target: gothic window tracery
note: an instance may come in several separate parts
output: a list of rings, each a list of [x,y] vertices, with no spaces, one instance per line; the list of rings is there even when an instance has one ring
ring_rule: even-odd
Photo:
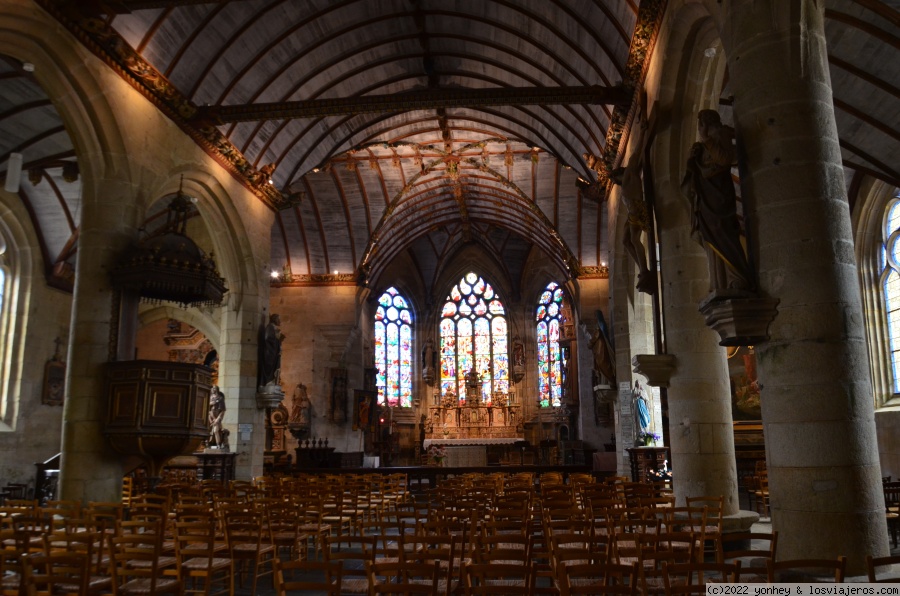
[[[379,298],[375,318],[375,363],[378,370],[376,381],[378,393],[378,403],[392,406],[410,407],[412,403],[412,332],[413,316],[408,302],[395,287],[390,287]]]
[[[446,395],[449,390],[461,400],[465,397],[466,376],[473,368],[479,377],[482,402],[490,402],[494,393],[509,393],[509,359],[508,352],[509,336],[505,308],[494,288],[475,272],[468,272],[451,290],[442,309],[440,328],[441,393]]]

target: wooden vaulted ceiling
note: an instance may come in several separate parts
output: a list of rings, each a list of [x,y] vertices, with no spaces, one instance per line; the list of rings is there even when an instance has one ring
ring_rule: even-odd
[[[664,1],[632,0],[340,0],[317,2],[281,0],[79,2],[40,0],[40,4],[67,25],[88,47],[118,69],[276,211],[272,250],[272,269],[291,272],[291,283],[375,281],[396,257],[407,251],[426,286],[460,246],[473,241],[498,258],[514,281],[531,251],[542,251],[571,275],[595,275],[606,262],[607,246],[604,195],[587,157],[612,165],[619,157],[619,136],[631,99],[628,86],[638,80]],[[827,3],[827,33],[836,112],[847,175],[868,174],[900,186],[898,114],[900,22],[897,9],[876,0],[832,0]],[[77,238],[79,183],[63,179],[63,165],[75,162],[74,152],[51,102],[17,60],[0,60],[0,168],[11,151],[24,153],[27,171],[19,192],[41,234],[47,263],[70,263]],[[123,65],[141,64],[140,76]]]

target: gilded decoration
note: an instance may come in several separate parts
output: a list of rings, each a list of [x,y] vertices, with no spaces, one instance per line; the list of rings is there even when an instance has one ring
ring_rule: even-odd
[[[285,195],[268,182],[268,176],[256,169],[230,141],[211,122],[198,120],[198,107],[180,93],[165,76],[148,63],[104,20],[83,13],[75,3],[60,3],[49,0],[36,0],[40,5],[64,25],[89,49],[117,72],[136,89],[144,95],[208,152],[214,158],[261,200],[274,209],[284,209],[299,203],[302,197],[301,193]]]

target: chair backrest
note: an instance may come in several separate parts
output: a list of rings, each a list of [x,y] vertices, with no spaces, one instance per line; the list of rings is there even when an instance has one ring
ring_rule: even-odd
[[[776,561],[767,559],[768,581],[819,583],[842,583],[844,580],[847,560],[845,556],[840,556],[835,559],[799,559]]]
[[[741,565],[739,561],[734,563],[716,563],[696,562],[680,564],[663,564],[664,589],[668,596],[705,594],[708,580],[712,580],[717,583],[738,583],[740,575]]]
[[[366,574],[368,579],[369,593],[373,595],[382,594],[402,595],[421,594],[437,596],[440,576],[440,563],[436,561],[429,563],[420,563],[400,561],[390,562],[369,562],[366,566]]]
[[[476,538],[472,557],[479,563],[502,562],[516,562],[526,566],[531,561],[531,539],[524,534],[494,534],[492,535],[481,535]]]
[[[533,595],[534,572],[533,568],[527,565],[495,563],[463,563],[462,571],[464,591],[467,596],[487,596],[491,595],[504,596]]]
[[[751,532],[724,533],[718,545],[718,553],[717,560],[722,563],[742,560],[742,572],[751,569],[757,569],[766,574],[765,560],[774,560],[777,552],[777,542],[778,534],[776,530],[771,533]]]
[[[883,557],[874,557],[867,554],[866,561],[867,571],[869,582],[876,583],[896,583],[900,582],[900,572],[894,570],[894,565],[900,565],[900,555],[895,555]]]
[[[86,594],[88,583],[88,557],[82,553],[57,552],[50,554],[32,554],[23,558],[24,583],[25,593],[29,596],[40,594],[73,593]]]
[[[134,533],[127,533],[111,537],[111,549],[112,555],[111,568],[114,589],[114,593],[119,593],[124,585],[131,581],[138,580],[150,594],[164,591],[164,586],[171,591],[177,588],[171,578],[165,578],[160,567],[160,552],[161,541],[152,539],[148,534]]]
[[[561,568],[557,578],[560,596],[568,596],[577,594],[594,595],[606,594],[624,596],[634,596],[638,593],[639,577],[638,562],[627,564],[604,563],[596,564],[580,564],[566,565]]]
[[[280,596],[285,596],[296,591],[314,591],[325,596],[340,596],[343,572],[343,564],[339,561],[282,561],[276,557],[274,564],[274,585],[276,593]],[[313,575],[322,579],[312,579]],[[299,580],[298,575],[304,578]]]

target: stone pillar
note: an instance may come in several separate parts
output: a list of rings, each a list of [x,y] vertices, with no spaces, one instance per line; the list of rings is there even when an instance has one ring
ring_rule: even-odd
[[[259,314],[254,307],[258,302],[251,296],[246,296],[241,309],[236,312],[224,307],[222,321],[223,331],[219,354],[220,386],[225,393],[226,403],[225,427],[230,431],[229,443],[230,449],[238,454],[235,466],[235,479],[248,480],[263,474],[263,462],[265,447],[265,410],[257,407],[258,342],[260,325],[264,317]]]
[[[761,292],[779,300],[778,313],[770,327],[771,340],[757,346],[759,377],[769,473],[773,529],[778,530],[780,559],[849,556],[848,573],[861,573],[866,555],[887,556],[888,547],[860,293],[832,99],[823,24],[823,3],[812,0],[734,0],[726,4],[725,44],[734,94],[735,125],[746,156],[741,188],[747,205],[754,207]]]
[[[738,513],[739,505],[728,370],[725,349],[718,345],[719,336],[707,326],[698,309],[699,302],[707,296],[709,285],[706,253],[690,236],[690,224],[687,200],[678,195],[678,182],[659,178],[660,188],[668,188],[668,192],[662,193],[659,210],[663,301],[668,353],[676,357],[676,366],[668,388],[669,436],[674,489],[677,501],[682,506],[686,497],[724,495],[723,515],[732,515]]]
[[[106,416],[104,388],[104,365],[109,359],[111,333],[118,331],[113,326],[113,295],[109,275],[110,268],[136,236],[136,211],[131,184],[114,180],[106,180],[96,185],[86,184],[76,266],[76,276],[69,338],[67,380],[68,393],[64,408],[59,499],[84,501],[119,501],[121,497],[123,471],[122,456],[112,450],[102,433]]]

